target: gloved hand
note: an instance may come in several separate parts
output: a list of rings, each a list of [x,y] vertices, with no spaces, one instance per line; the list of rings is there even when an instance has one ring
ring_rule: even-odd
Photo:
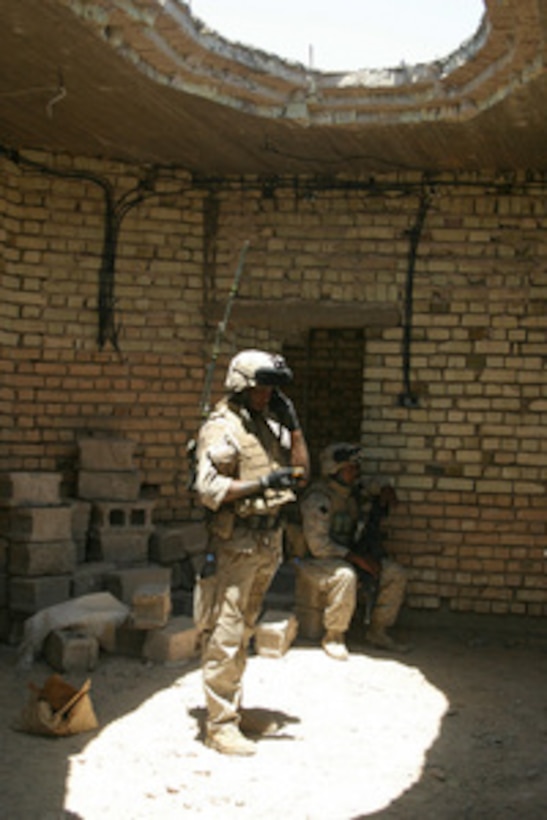
[[[379,561],[370,556],[364,557],[355,552],[349,551],[346,555],[346,560],[353,564],[355,566],[371,575],[375,578],[379,577],[381,569],[381,565]]]
[[[303,470],[297,467],[287,467],[276,470],[261,478],[260,483],[262,489],[289,489],[295,487],[302,476]]]
[[[300,428],[300,423],[293,403],[280,389],[275,389],[272,394],[269,405],[270,409],[277,417],[280,423],[290,431],[296,430]]]

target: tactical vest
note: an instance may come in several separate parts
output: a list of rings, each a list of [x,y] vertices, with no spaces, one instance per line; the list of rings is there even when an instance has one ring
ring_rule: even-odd
[[[229,422],[230,430],[238,445],[239,450],[237,479],[244,481],[256,480],[281,467],[287,465],[287,456],[276,434],[265,418],[259,415],[253,416],[244,409],[226,403],[219,407],[222,417]],[[264,493],[234,501],[234,510],[236,515],[244,518],[252,515],[273,514],[283,505],[296,499],[292,490],[278,490],[268,489]]]
[[[330,480],[325,483],[325,488],[328,494],[330,501],[331,516],[329,534],[333,541],[349,548],[353,547],[359,512],[358,507],[355,499],[351,493],[351,489],[339,484],[335,480]]]

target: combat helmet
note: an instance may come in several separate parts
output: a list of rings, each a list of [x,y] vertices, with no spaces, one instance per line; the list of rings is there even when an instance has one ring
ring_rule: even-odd
[[[323,449],[320,455],[320,464],[322,476],[326,477],[336,475],[340,469],[349,463],[359,463],[362,456],[362,448],[359,444],[344,442],[339,442],[329,445]]]
[[[283,356],[254,349],[248,349],[239,352],[230,362],[225,379],[225,387],[231,393],[239,393],[246,389],[260,385],[281,386],[288,384],[292,381],[292,373]]]

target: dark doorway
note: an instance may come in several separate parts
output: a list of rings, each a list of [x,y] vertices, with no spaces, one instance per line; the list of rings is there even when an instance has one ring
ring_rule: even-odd
[[[361,428],[363,412],[363,385],[364,333],[362,329],[323,329],[310,329],[306,342],[301,345],[287,343],[282,350],[294,374],[294,382],[290,389],[290,393],[297,407],[310,451],[313,473],[318,473],[318,456],[322,448],[334,441],[359,441],[361,437]]]

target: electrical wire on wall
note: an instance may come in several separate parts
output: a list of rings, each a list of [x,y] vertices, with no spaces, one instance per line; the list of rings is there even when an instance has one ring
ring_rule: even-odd
[[[402,365],[403,391],[399,396],[399,405],[410,409],[418,407],[419,403],[417,395],[412,392],[410,381],[412,331],[413,325],[413,296],[414,276],[418,251],[423,229],[432,198],[431,188],[424,186],[420,194],[418,209],[414,223],[407,233],[409,238],[408,260],[405,290],[402,349]]]
[[[116,200],[114,188],[108,179],[88,172],[63,170],[47,166],[24,157],[17,151],[0,146],[0,156],[4,156],[16,165],[46,175],[89,182],[100,187],[105,202],[104,219],[103,242],[98,280],[97,308],[98,312],[98,347],[102,350],[109,342],[117,352],[121,354],[119,338],[120,325],[116,320],[115,273],[118,239],[123,219],[129,211],[148,197],[157,195],[154,190],[155,172],[148,172],[139,183]]]

